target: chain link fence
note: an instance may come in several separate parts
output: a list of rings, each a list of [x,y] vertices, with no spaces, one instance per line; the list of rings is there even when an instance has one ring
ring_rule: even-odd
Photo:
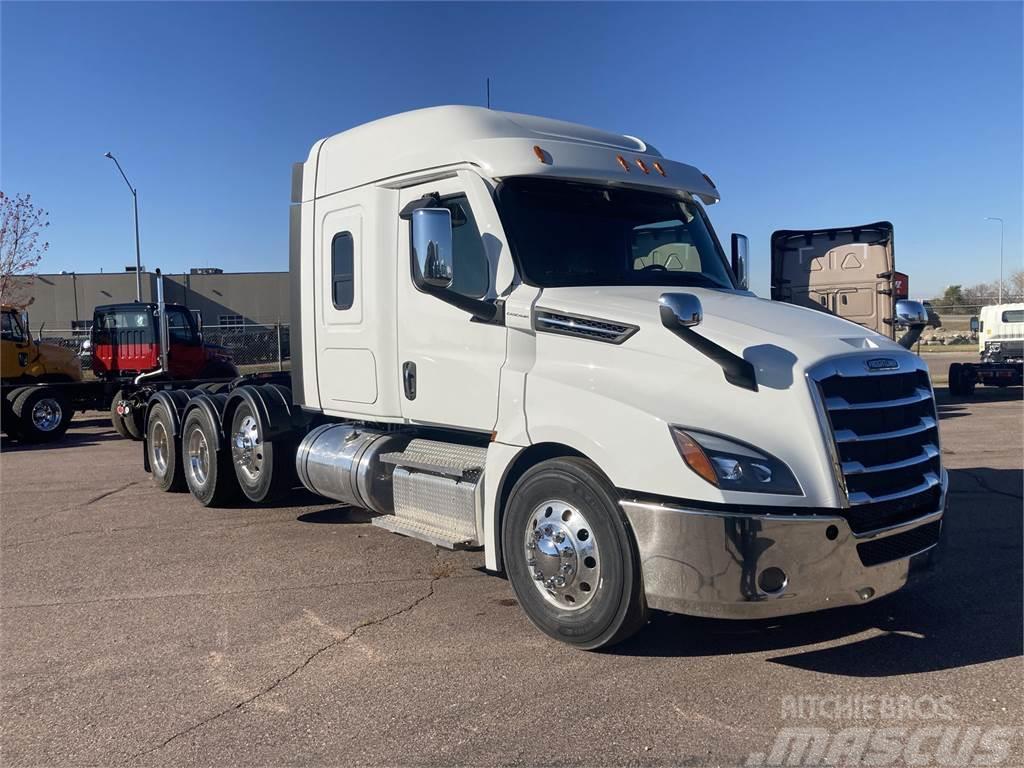
[[[288,370],[290,366],[290,336],[288,324],[248,324],[235,326],[203,326],[203,343],[223,348],[242,373],[271,370]],[[91,356],[88,342],[90,337],[89,329],[52,329],[44,327],[39,340],[74,350],[79,355],[84,370],[91,368]]]

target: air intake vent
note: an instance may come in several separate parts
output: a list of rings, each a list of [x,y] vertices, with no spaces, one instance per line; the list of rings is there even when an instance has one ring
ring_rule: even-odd
[[[534,317],[534,326],[537,331],[578,337],[615,344],[621,344],[638,330],[637,326],[590,317],[555,311],[537,307]]]

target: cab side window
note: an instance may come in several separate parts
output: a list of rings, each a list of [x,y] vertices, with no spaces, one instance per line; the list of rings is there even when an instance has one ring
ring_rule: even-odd
[[[194,344],[198,341],[189,316],[186,312],[180,310],[170,309],[167,313],[168,330],[171,343],[186,344]]]
[[[466,195],[457,195],[441,199],[441,206],[450,209],[452,218],[454,279],[450,289],[469,298],[481,298],[487,294],[490,283],[490,265],[476,221]]]
[[[354,241],[351,233],[346,231],[336,234],[332,241],[332,298],[335,309],[342,310],[350,309],[354,302]]]
[[[13,318],[13,313],[7,312],[2,313],[2,326],[0,326],[0,337],[6,341],[17,341]]]

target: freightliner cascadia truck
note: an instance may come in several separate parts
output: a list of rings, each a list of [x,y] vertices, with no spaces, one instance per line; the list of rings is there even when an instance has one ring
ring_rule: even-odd
[[[291,494],[298,483],[324,497],[373,511],[375,525],[443,547],[481,549],[486,569],[506,574],[525,613],[544,633],[586,649],[610,646],[641,629],[651,610],[730,618],[771,617],[868,602],[900,589],[931,565],[940,543],[947,487],[930,376],[919,358],[881,334],[819,311],[758,298],[746,288],[745,237],[734,236],[728,257],[704,210],[720,197],[708,174],[667,158],[644,140],[554,120],[467,107],[440,107],[391,116],[319,141],[293,173],[290,239],[292,366],[289,376],[237,382],[221,393],[184,390],[157,392],[147,404],[145,464],[163,490],[188,489],[203,504],[259,503]],[[897,310],[907,323],[923,322],[923,308],[910,302]]]

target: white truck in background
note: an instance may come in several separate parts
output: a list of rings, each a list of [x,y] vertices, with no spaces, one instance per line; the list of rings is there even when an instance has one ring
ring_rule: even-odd
[[[241,384],[224,393],[160,391],[148,403],[144,459],[160,488],[189,490],[204,505],[226,504],[240,493],[254,504],[289,493],[296,476],[313,493],[374,511],[376,525],[444,547],[481,548],[486,569],[505,572],[525,612],[539,628],[558,639],[588,649],[615,644],[642,627],[650,610],[732,618],[769,617],[866,602],[896,591],[931,561],[940,541],[947,486],[930,377],[920,359],[882,335],[828,314],[758,298],[746,289],[745,237],[734,236],[730,261],[703,210],[720,196],[707,174],[666,158],[644,140],[554,120],[468,107],[438,107],[389,117],[319,141],[293,173],[290,252],[293,318],[291,376]]]
[[[977,334],[979,361],[975,363],[951,363],[948,375],[950,393],[956,396],[971,396],[978,384],[1003,388],[1024,385],[1024,303],[1010,303],[981,307],[979,316],[971,318],[971,331]]]

